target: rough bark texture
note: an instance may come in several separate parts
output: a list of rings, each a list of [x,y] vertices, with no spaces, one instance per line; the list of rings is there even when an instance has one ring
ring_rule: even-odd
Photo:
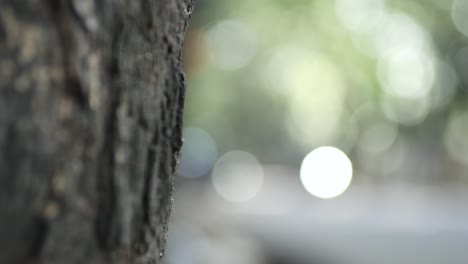
[[[181,128],[184,91],[184,78],[180,64],[183,35],[194,4],[192,0],[0,0],[0,263],[161,263],[172,200],[173,176],[181,143]]]

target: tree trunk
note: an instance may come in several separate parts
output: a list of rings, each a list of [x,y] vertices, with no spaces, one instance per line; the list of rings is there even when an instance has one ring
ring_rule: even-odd
[[[181,49],[184,32],[194,4],[191,0],[0,0],[0,263],[162,263],[168,220],[171,209],[174,173],[181,145],[182,111],[184,96],[184,76],[181,70]]]

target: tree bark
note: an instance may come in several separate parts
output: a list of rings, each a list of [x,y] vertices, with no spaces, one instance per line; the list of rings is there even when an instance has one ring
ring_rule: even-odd
[[[182,111],[184,100],[184,76],[181,69],[181,49],[184,32],[194,4],[191,0],[0,0],[0,263],[161,263],[164,254],[165,240],[172,201],[173,177],[181,145]]]

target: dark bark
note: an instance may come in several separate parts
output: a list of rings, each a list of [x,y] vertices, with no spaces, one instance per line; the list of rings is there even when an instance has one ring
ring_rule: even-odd
[[[184,97],[184,76],[181,70],[181,48],[185,29],[193,7],[193,0],[0,0],[0,263],[161,263],[164,251],[168,220],[172,204],[173,175],[181,146],[182,112]]]

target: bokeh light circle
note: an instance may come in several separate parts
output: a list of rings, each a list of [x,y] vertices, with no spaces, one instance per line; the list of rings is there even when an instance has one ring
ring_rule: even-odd
[[[352,1],[346,0],[336,0],[335,3],[336,14],[340,20],[346,28],[355,32],[364,33],[369,32],[376,29],[381,21],[385,19],[386,12],[385,1],[383,0],[356,0]]]
[[[449,118],[444,137],[444,145],[449,156],[454,160],[464,165],[468,165],[468,137],[466,136],[468,132],[468,111],[465,109],[458,109],[452,113]]]
[[[463,34],[468,37],[468,1],[464,0],[455,0],[452,5],[451,15],[453,22],[458,30]]]
[[[324,199],[332,198],[340,195],[346,190],[351,182],[353,169],[351,162],[347,155],[337,148],[325,146],[315,149],[305,157],[302,163],[300,171],[300,178],[303,185],[309,193],[317,197]]]
[[[210,58],[214,65],[223,70],[237,70],[249,64],[256,53],[257,47],[257,41],[255,33],[250,29],[248,25],[236,20],[224,20],[213,26],[207,33],[207,42],[208,40]]]
[[[208,173],[217,157],[217,147],[215,142],[209,134],[200,128],[184,128],[184,143],[181,152],[181,158],[178,170],[178,174],[184,177],[191,178],[196,178]]]
[[[261,165],[254,156],[247,152],[241,151],[231,151],[222,156],[216,163],[213,169],[212,176],[212,183],[215,190],[218,194],[226,200],[233,202],[244,202],[253,199],[261,188],[263,184],[263,169]]]
[[[375,154],[383,152],[390,148],[396,140],[398,135],[398,128],[396,125],[385,122],[381,122],[383,123],[373,125],[363,131],[359,141],[359,148],[363,150],[368,153],[373,153]]]
[[[378,63],[377,74],[380,82],[384,90],[390,94],[407,99],[417,99],[424,98],[430,92],[434,82],[434,69],[432,60],[430,55],[420,50],[420,48],[402,48],[389,51],[386,55],[381,57]]]

